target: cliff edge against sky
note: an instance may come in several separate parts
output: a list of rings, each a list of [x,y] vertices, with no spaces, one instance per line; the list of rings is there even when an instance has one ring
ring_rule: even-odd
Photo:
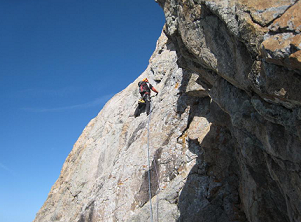
[[[301,221],[301,192],[300,188],[301,138],[301,2],[296,0],[269,1],[257,0],[236,0],[230,1],[210,0],[156,0],[164,10],[166,23],[147,68],[136,81],[112,98],[95,118],[88,124],[64,163],[60,176],[53,186],[45,203],[36,216],[35,222],[54,221],[74,222],[101,221],[150,221],[148,191],[147,136],[148,117],[144,114],[136,118],[132,116],[139,97],[136,83],[147,76],[160,93],[157,97],[152,98],[152,111],[150,119],[150,128],[151,184],[154,221],[215,221],[222,222],[233,221],[268,222]]]

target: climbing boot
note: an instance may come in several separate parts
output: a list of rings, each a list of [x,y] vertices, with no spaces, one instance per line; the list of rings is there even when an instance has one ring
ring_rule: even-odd
[[[144,101],[142,98],[138,100],[138,103],[145,103],[145,99]]]

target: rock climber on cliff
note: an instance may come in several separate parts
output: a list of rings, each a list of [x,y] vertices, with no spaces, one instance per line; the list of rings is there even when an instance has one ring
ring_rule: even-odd
[[[150,98],[151,90],[156,93],[157,96],[158,92],[149,82],[147,78],[144,78],[143,80],[138,83],[139,91],[141,98],[138,102],[138,106],[135,111],[134,116],[136,117],[140,115],[143,108],[145,107],[145,109],[148,116],[150,112]]]

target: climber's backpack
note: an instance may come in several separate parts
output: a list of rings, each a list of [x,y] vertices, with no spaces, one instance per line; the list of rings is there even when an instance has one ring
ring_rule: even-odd
[[[149,90],[149,88],[146,82],[142,81],[141,80],[138,84],[139,88],[139,93],[142,93],[150,91]]]

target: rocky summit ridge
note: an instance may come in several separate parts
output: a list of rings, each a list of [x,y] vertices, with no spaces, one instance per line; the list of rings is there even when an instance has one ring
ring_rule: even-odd
[[[35,218],[35,222],[59,221],[66,222],[131,221],[150,221],[150,205],[148,187],[148,170],[151,174],[152,208],[154,221],[224,222],[233,221],[266,222],[301,222],[301,216],[301,34],[301,1],[295,0],[156,0],[165,12],[166,22],[148,66],[138,79],[112,98],[87,126],[66,159],[58,179],[51,189],[47,199]],[[129,112],[134,112],[139,96],[136,83],[146,76],[160,93],[152,99],[152,111],[149,119],[145,113],[135,119]],[[147,149],[148,137],[151,164],[148,169]]]

